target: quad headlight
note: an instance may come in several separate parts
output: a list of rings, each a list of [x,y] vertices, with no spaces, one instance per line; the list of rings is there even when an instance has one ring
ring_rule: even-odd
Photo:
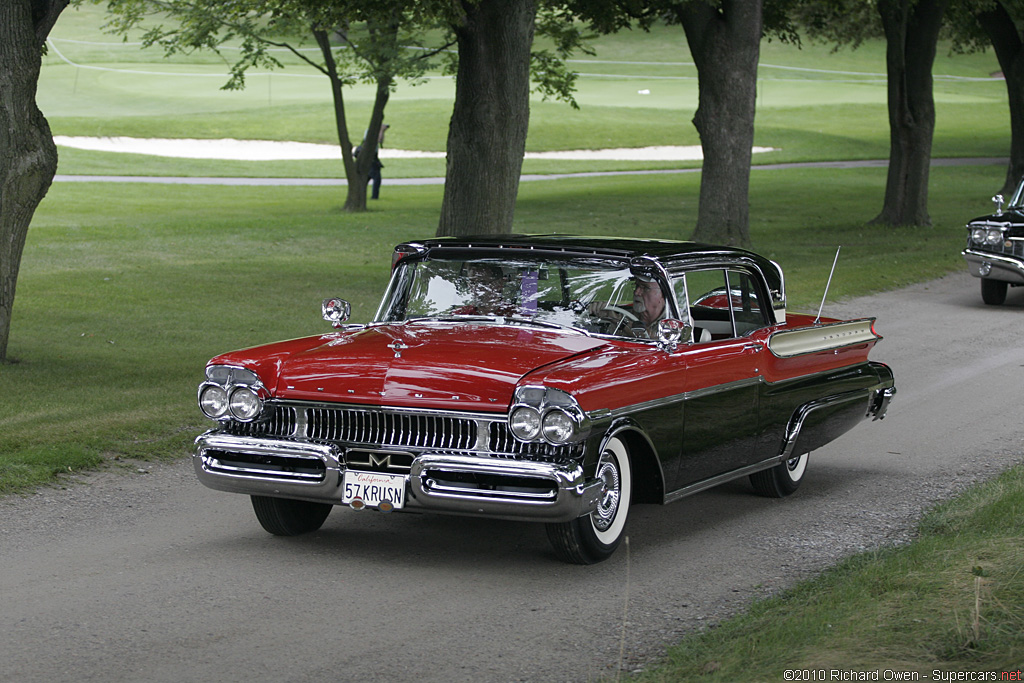
[[[971,229],[970,234],[971,241],[977,245],[988,246],[996,246],[1002,243],[1004,239],[1004,232],[998,228],[975,227]]]
[[[538,409],[532,406],[523,405],[514,409],[511,413],[509,423],[510,429],[514,436],[523,441],[531,441],[536,439],[540,435],[542,422],[541,414]]]
[[[509,429],[516,439],[526,442],[543,441],[555,445],[577,442],[585,438],[589,431],[589,422],[573,397],[564,391],[543,387],[520,387],[515,394],[512,408],[509,414]]]
[[[198,395],[199,406],[204,415],[215,420],[233,419],[242,422],[252,422],[263,416],[266,391],[258,376],[253,372],[247,369],[230,366],[213,365],[207,368],[207,380],[199,386]]]

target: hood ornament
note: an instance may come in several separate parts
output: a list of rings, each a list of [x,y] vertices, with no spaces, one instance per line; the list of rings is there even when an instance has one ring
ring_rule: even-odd
[[[396,340],[387,346],[395,352],[395,358],[401,358],[401,352],[409,348],[408,346],[399,340]]]

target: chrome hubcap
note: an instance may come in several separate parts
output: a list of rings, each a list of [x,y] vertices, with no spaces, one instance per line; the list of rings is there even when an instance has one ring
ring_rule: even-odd
[[[607,452],[602,455],[597,471],[597,477],[602,483],[600,500],[597,508],[592,515],[594,526],[600,531],[606,531],[611,525],[617,511],[621,493],[620,476],[613,456]]]

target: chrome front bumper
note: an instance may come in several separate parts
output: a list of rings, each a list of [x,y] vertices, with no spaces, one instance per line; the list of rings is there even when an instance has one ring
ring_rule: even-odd
[[[597,507],[602,485],[598,480],[586,480],[582,467],[483,456],[427,452],[415,456],[406,479],[406,503],[403,509],[527,521],[565,522],[590,513]],[[344,450],[338,446],[280,439],[239,436],[212,430],[196,438],[193,459],[195,471],[201,483],[212,489],[243,494],[286,498],[341,505],[345,469]]]
[[[971,274],[975,277],[1006,281],[1011,283],[1024,284],[1024,262],[1016,257],[990,253],[966,248],[962,253],[966,260]]]

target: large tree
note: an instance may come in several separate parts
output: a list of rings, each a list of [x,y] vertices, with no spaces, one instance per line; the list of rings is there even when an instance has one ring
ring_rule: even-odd
[[[927,206],[931,152],[935,123],[932,71],[942,19],[950,0],[877,0],[877,6],[886,39],[887,93],[890,134],[890,153],[885,195],[882,210],[871,222],[894,226],[931,224]]]
[[[805,0],[798,13],[799,23],[814,36],[856,48],[863,40],[881,34],[885,36],[890,138],[890,154],[885,196],[882,211],[870,222],[888,225],[931,225],[927,208],[928,184],[935,119],[932,71],[940,30],[949,0]]]
[[[431,58],[452,45],[446,41],[424,49],[424,32],[434,26],[429,4],[390,0],[236,0],[227,4],[219,0],[93,0],[107,3],[113,18],[109,28],[123,34],[144,26],[143,46],[161,45],[167,55],[201,49],[218,51],[228,41],[242,41],[225,89],[244,88],[246,71],[252,67],[276,68],[282,65],[271,50],[282,47],[324,75],[330,84],[334,106],[334,119],[347,181],[345,211],[365,211],[367,182],[377,149],[385,108],[398,78],[418,79],[431,64]],[[358,81],[375,84],[375,99],[364,138],[351,139],[344,98],[344,89]],[[304,39],[311,38],[320,51],[319,59],[311,59],[302,48]],[[361,144],[363,149],[355,157],[352,150]]]
[[[499,234],[511,231],[529,120],[530,64],[537,9],[534,0],[460,0],[451,22],[459,45],[455,100],[448,134],[446,180],[437,235]]]
[[[749,246],[749,180],[754,134],[756,83],[760,43],[764,31],[762,0],[721,0],[716,3],[693,1],[675,5],[675,14],[684,29],[691,54],[698,71],[698,107],[692,120],[700,137],[704,157],[700,187],[697,224],[692,237],[697,241]]]
[[[753,143],[757,73],[761,40],[766,36],[786,42],[799,42],[790,17],[790,9],[797,0],[571,0],[571,7],[598,31],[606,33],[631,27],[634,23],[643,29],[658,21],[682,24],[690,51],[698,71],[698,107],[692,120],[701,138],[703,160],[697,223],[692,234],[693,239],[714,243],[749,245],[749,178]]]
[[[0,362],[6,361],[12,311],[22,255],[30,223],[36,209],[49,189],[57,168],[57,152],[48,123],[36,104],[36,93],[45,41],[68,0],[1,0],[0,5],[0,144]]]
[[[1024,175],[1024,0],[956,0],[951,4],[949,25],[954,35],[956,48],[964,50],[983,49],[987,45],[992,45],[1005,80],[1009,105],[1011,137],[1010,144],[1010,157],[1002,192],[1007,193],[1011,192]]]

